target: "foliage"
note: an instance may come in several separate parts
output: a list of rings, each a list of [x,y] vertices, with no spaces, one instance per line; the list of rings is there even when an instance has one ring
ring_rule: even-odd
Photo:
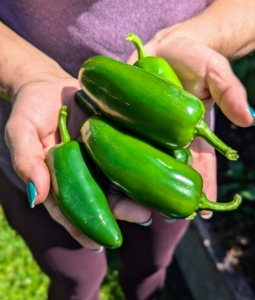
[[[223,127],[226,132],[222,139],[232,145],[236,150],[237,148],[240,156],[238,161],[234,161],[222,162],[222,160],[218,160],[218,180],[219,184],[218,195],[218,199],[226,199],[226,197],[232,196],[236,193],[242,194],[243,202],[239,210],[232,213],[231,216],[232,217],[239,221],[247,217],[254,218],[255,216],[255,174],[254,163],[255,155],[254,151],[255,147],[254,139],[255,129],[254,127],[246,128],[239,128],[228,121],[222,121],[223,116],[218,110],[217,112],[220,116],[220,121],[223,122],[219,131],[220,136]],[[231,63],[233,70],[246,89],[249,104],[255,109],[255,55],[251,54]]]
[[[0,207],[0,226],[1,230],[0,241],[0,300],[22,300],[26,299],[33,300],[46,300],[46,293],[49,282],[48,278],[42,273],[22,239],[15,231],[10,228],[4,216],[1,206]]]

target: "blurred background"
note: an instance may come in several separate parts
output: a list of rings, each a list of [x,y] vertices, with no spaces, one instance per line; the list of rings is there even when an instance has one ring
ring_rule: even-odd
[[[222,259],[228,262],[230,270],[238,272],[255,295],[255,233],[255,169],[254,165],[255,159],[255,127],[245,128],[240,128],[231,123],[216,106],[216,133],[225,143],[238,151],[240,156],[239,160],[235,162],[227,161],[222,155],[218,154],[218,201],[229,201],[237,193],[242,195],[243,203],[237,211],[225,213],[215,213],[211,220],[205,221],[210,237],[210,245],[219,247],[224,254]],[[49,281],[46,275],[41,272],[21,237],[8,226],[0,204],[0,300],[46,300]],[[165,286],[161,300],[199,300],[190,288],[190,284],[184,268],[179,266],[178,259],[175,257],[173,262],[167,271],[167,276]],[[108,263],[109,267],[100,291],[101,300],[120,300],[125,299],[118,284],[118,256],[116,250],[107,251]],[[246,88],[250,105],[255,109],[255,55],[252,54],[232,63],[233,70]],[[202,243],[206,242],[201,238]],[[248,300],[252,298],[242,298]]]

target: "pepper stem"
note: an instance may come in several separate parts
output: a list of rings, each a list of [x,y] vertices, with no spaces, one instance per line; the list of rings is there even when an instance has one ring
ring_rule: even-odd
[[[59,129],[61,137],[62,143],[66,143],[70,141],[71,140],[69,132],[67,127],[67,123],[66,121],[68,113],[67,112],[67,106],[62,106],[60,110],[58,124]]]
[[[138,54],[138,59],[142,59],[148,56],[146,52],[145,51],[143,44],[141,40],[138,36],[133,33],[129,33],[126,37],[126,40],[133,43],[135,46],[137,50]]]
[[[210,201],[203,192],[198,206],[196,211],[206,210],[215,211],[213,212],[229,211],[237,209],[240,205],[242,201],[242,200],[241,196],[237,194],[235,195],[233,200],[227,203],[223,203],[215,202]]]
[[[220,152],[230,160],[237,160],[239,157],[236,150],[234,150],[228,146],[221,140],[212,132],[207,124],[204,120],[202,120],[196,125],[195,130],[196,128],[195,135],[198,136],[199,136],[203,138],[211,145],[217,150]]]

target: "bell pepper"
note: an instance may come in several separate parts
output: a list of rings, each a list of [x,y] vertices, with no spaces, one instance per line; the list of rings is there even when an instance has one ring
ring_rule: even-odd
[[[71,223],[82,233],[95,242],[103,246],[110,248],[116,248],[121,246],[122,242],[122,236],[117,223],[111,212],[108,202],[105,196],[99,175],[96,170],[96,166],[86,151],[81,143],[71,140],[66,123],[67,111],[67,107],[63,106],[60,111],[59,120],[59,126],[62,142],[49,150],[46,157],[46,163],[49,169],[52,183],[52,191],[57,204],[62,212]]]
[[[186,218],[190,219],[194,218],[197,212],[205,209],[212,211],[227,211],[236,209],[241,204],[241,197],[237,194],[232,201],[228,203],[219,203],[208,200],[203,190],[203,182],[199,173],[191,167],[177,161],[163,151],[132,135],[102,115],[94,115],[84,123],[81,129],[81,134],[83,142],[87,150],[95,162],[104,174],[125,193],[131,198],[144,205],[156,210],[169,217],[174,218]]]

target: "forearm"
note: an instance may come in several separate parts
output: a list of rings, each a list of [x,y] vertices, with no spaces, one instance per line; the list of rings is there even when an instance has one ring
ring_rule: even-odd
[[[32,80],[40,80],[40,78],[43,74],[43,72],[59,72],[59,68],[58,64],[18,35],[2,23],[0,21],[0,41],[1,39],[0,48],[0,96],[10,102],[13,94],[23,85]]]
[[[254,17],[255,9],[255,0],[217,0],[200,14],[172,28],[163,30],[158,36],[158,40],[168,38],[172,40],[177,38],[184,37],[198,41],[220,53],[231,60],[241,57],[249,53],[255,49],[255,21]]]

